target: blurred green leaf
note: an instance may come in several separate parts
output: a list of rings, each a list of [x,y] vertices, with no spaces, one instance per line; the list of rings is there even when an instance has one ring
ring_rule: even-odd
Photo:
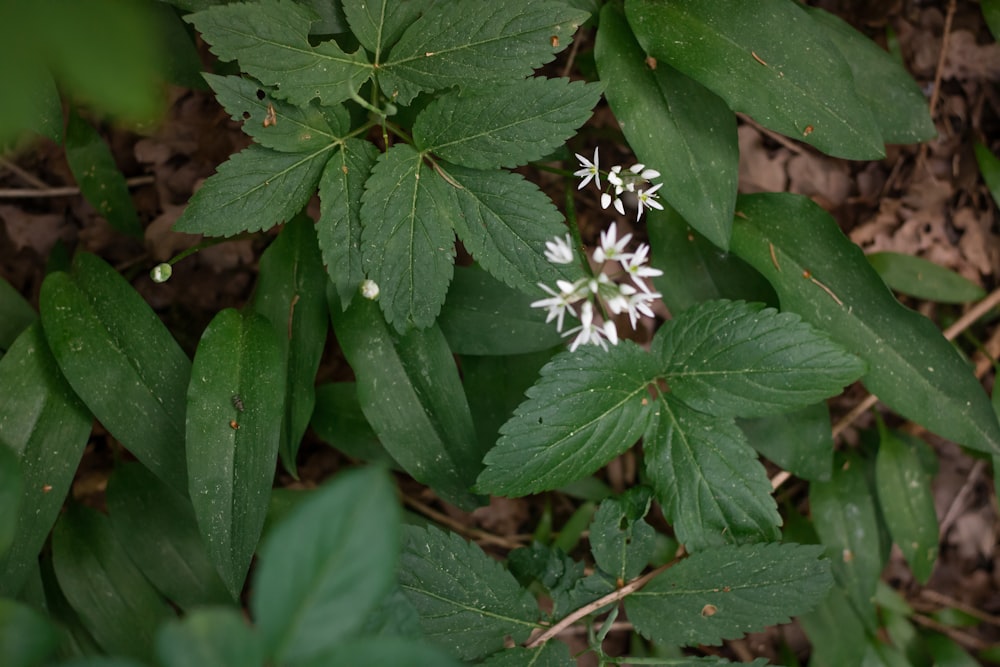
[[[923,636],[924,644],[937,667],[979,667],[982,663],[974,658],[960,645],[946,635],[934,633]],[[1000,15],[996,26],[1000,29]]]
[[[17,337],[37,319],[37,315],[27,300],[4,279],[0,276],[0,359],[8,351]]]
[[[993,36],[995,41],[1000,41],[1000,0],[981,0],[981,10],[985,20]]]
[[[17,534],[18,520],[19,516],[25,513],[22,509],[23,486],[24,482],[18,456],[11,447],[0,446],[0,507],[4,511],[0,516],[0,563],[5,560]]]
[[[850,600],[846,589],[836,584],[830,591],[823,603],[816,608],[802,615],[798,619],[812,644],[811,667],[841,667],[845,665],[861,665],[866,649],[866,628]]]
[[[814,481],[828,481],[831,475],[834,449],[829,410],[824,401],[792,412],[750,420],[739,420],[738,425],[747,437],[751,446],[781,468],[803,479]]]
[[[8,599],[0,599],[0,654],[3,658],[5,667],[33,667],[48,664],[48,660],[57,648],[58,634],[50,621],[33,609],[19,602]]]
[[[550,641],[537,648],[530,649],[519,647],[509,648],[493,654],[480,663],[480,667],[523,667],[527,665],[534,667],[574,667],[579,663],[571,657],[569,647],[564,641]]]
[[[995,203],[1000,207],[1000,161],[984,144],[978,143],[975,146],[975,151],[980,171],[984,181],[989,189],[992,197]]]
[[[644,520],[652,502],[652,493],[648,487],[636,486],[618,497],[603,500],[593,517],[589,532],[589,541],[596,564],[605,572],[613,576],[619,581],[626,582],[638,576],[647,565],[655,547],[655,529]]]
[[[964,303],[984,298],[987,294],[982,288],[960,275],[925,259],[900,253],[888,252],[879,252],[866,255],[867,260],[891,289],[917,298],[944,303]]]
[[[156,656],[162,667],[259,667],[265,665],[265,656],[259,636],[248,624],[236,608],[202,608],[193,611],[182,620],[172,620],[159,627],[155,641]]]
[[[201,337],[192,368],[192,379],[187,392],[188,408],[186,430],[190,495],[201,534],[211,559],[234,599],[238,599],[265,520],[278,450],[285,405],[286,367],[274,329],[265,318],[254,314],[245,315],[227,308],[217,314]]]
[[[316,400],[311,425],[316,434],[324,441],[348,456],[365,462],[376,463],[399,469],[399,466],[381,444],[377,436],[365,417],[357,396],[356,384],[352,382],[338,382],[320,385],[316,389]]]
[[[314,659],[305,661],[297,664],[303,667],[327,667],[331,665],[404,665],[408,667],[460,667],[464,665],[439,648],[413,639],[393,637],[363,637],[350,639],[335,646],[330,650]]]

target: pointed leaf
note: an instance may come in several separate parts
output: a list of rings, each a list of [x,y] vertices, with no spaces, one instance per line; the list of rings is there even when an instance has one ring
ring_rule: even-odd
[[[610,3],[603,8],[595,46],[595,55],[601,79],[609,84],[604,94],[638,160],[668,176],[669,182],[659,194],[691,225],[719,247],[728,248],[737,188],[739,154],[735,115],[720,97],[662,61],[651,69],[621,10]]]
[[[641,634],[659,643],[671,645],[718,645],[725,639],[731,639],[781,623],[814,607],[823,600],[832,584],[828,562],[819,558],[823,551],[819,546],[790,544],[757,544],[753,545],[719,547],[692,555],[625,599],[624,604],[630,620]]]
[[[658,413],[643,437],[646,469],[665,517],[672,525],[679,541],[691,551],[727,544],[778,539],[780,521],[766,472],[742,433],[731,420],[709,416],[691,409],[668,394],[660,397],[657,402]]]
[[[596,564],[604,571],[621,581],[628,581],[639,575],[648,563],[655,547],[655,530],[644,519],[650,507],[652,496],[649,487],[637,486],[619,497],[602,500],[590,526],[589,539]]]
[[[203,667],[209,665],[216,667],[259,667],[265,665],[265,655],[259,638],[235,608],[202,608],[194,611],[181,620],[172,620],[160,627],[155,640],[156,654],[159,663],[166,667]]]
[[[838,393],[864,372],[865,364],[792,313],[782,313],[762,305],[719,300],[704,303],[684,312],[660,328],[652,344],[652,351],[663,363],[664,375],[674,396],[699,411],[719,417],[753,417],[775,414],[806,406]]]
[[[297,153],[277,152],[255,144],[229,157],[194,195],[173,228],[177,231],[215,236],[230,236],[245,231],[252,232],[267,229],[290,219],[303,208],[314,193],[324,166],[334,148],[333,144],[310,152]]]
[[[995,203],[1000,204],[1000,159],[990,151],[988,147],[981,143],[975,144],[975,150],[977,161],[982,177],[988,188]]]
[[[58,647],[59,634],[51,622],[29,606],[9,599],[0,599],[0,651],[6,667],[34,667],[38,665],[46,664]]]
[[[0,434],[0,447],[13,453],[18,459],[22,483],[17,510],[6,504],[17,523],[10,550],[0,556],[0,596],[13,597],[19,593],[32,569],[37,566],[37,558],[66,498],[91,430],[92,418],[64,379],[45,341],[40,324],[36,323],[23,332],[0,362]]]
[[[867,260],[891,289],[917,298],[945,303],[964,303],[984,298],[987,294],[980,286],[970,281],[961,275],[931,261],[915,256],[892,252],[878,252],[865,255]]]
[[[217,314],[202,335],[192,367],[192,380],[187,393],[187,459],[190,482],[190,495],[199,527],[210,557],[232,596],[238,598],[263,526],[273,480],[283,415],[286,367],[273,329],[266,319],[257,315],[242,315],[231,308]]]
[[[537,625],[539,611],[531,594],[520,586],[502,565],[483,552],[477,545],[467,542],[457,535],[432,528],[404,527],[399,577],[401,588],[419,612],[424,635],[463,660],[477,660],[504,647],[504,635],[510,635],[516,643],[523,641]]]
[[[5,559],[17,533],[19,515],[26,513],[22,507],[23,487],[23,478],[18,456],[12,448],[0,445],[0,507],[4,510],[0,517],[0,563]]]
[[[422,328],[432,325],[444,300],[453,271],[454,235],[451,224],[457,213],[452,187],[424,163],[423,156],[406,144],[398,144],[380,156],[366,184],[362,200],[361,218],[363,227],[361,248],[365,271],[380,287],[380,301],[386,320],[401,333],[411,326]]]
[[[354,459],[370,463],[377,463],[396,470],[402,469],[386,451],[364,416],[357,396],[356,385],[352,382],[340,382],[320,385],[316,389],[316,404],[310,425],[321,439],[339,451]]]
[[[486,468],[477,481],[477,489],[497,495],[518,496],[555,488],[591,474],[632,446],[645,428],[651,413],[647,385],[655,380],[655,365],[647,353],[630,341],[623,341],[606,351],[592,345],[560,354],[542,369],[540,379],[527,393],[528,398],[501,429],[502,437],[485,458]]]
[[[213,7],[190,15],[185,19],[194,25],[211,46],[211,51],[224,60],[239,60],[241,69],[266,85],[278,85],[279,95],[299,107],[318,97],[324,105],[335,104],[350,97],[370,77],[372,69],[360,49],[353,54],[346,54],[332,41],[324,41],[314,47],[309,42],[310,26],[317,17],[309,9],[289,0],[258,0],[252,3],[239,3]]]
[[[1000,427],[980,384],[967,365],[929,320],[901,306],[868,264],[859,248],[847,239],[830,216],[805,196],[772,195],[751,195],[740,199],[733,237],[732,249],[768,278],[780,296],[783,309],[793,311],[867,362],[870,370],[863,380],[867,388],[895,411],[960,444],[991,453],[1000,453]]]
[[[811,611],[801,616],[798,620],[812,644],[811,664],[815,663],[816,667],[839,667],[843,665],[861,665],[866,649],[866,633],[864,624],[851,604],[844,589],[835,583],[823,603]]]
[[[869,106],[855,91],[853,74],[843,56],[821,29],[799,6],[786,0],[727,0],[709,3],[687,0],[665,3],[654,0],[628,0],[625,7],[629,22],[647,53],[669,64],[721,96],[734,111],[745,112],[765,127],[810,144],[830,155],[852,159],[877,159],[884,155],[882,139]]]
[[[812,481],[826,481],[830,479],[833,462],[834,443],[832,435],[829,409],[824,401],[796,411],[752,420],[739,420],[738,424],[753,448],[783,469],[801,478]]]
[[[17,337],[33,322],[37,319],[37,315],[32,307],[24,297],[5,279],[0,276],[0,357],[9,349]]]
[[[283,663],[300,663],[328,650],[344,638],[351,637],[390,587],[399,551],[399,508],[388,475],[376,467],[342,473],[332,482],[315,492],[271,532],[261,550],[260,565],[256,573],[251,606],[268,655]]]
[[[405,29],[417,19],[425,3],[415,0],[406,1],[392,0],[345,0],[343,4],[343,10],[353,35],[373,56],[373,63],[376,67],[381,64],[384,55],[399,38]]]
[[[50,274],[43,284],[40,299],[41,318],[47,342],[69,384],[103,426],[157,476],[181,492],[187,489],[184,446],[185,392],[190,376],[190,361],[152,309],[122,277],[103,261],[93,255],[81,254],[74,259],[72,274],[59,272]]]
[[[553,59],[554,55],[568,45],[577,28],[588,18],[588,14],[563,4],[522,0],[497,3],[490,0],[461,0],[461,4],[437,3],[407,28],[377,73],[379,85],[385,94],[406,105],[420,92],[455,86],[482,85],[528,77],[537,68]]]

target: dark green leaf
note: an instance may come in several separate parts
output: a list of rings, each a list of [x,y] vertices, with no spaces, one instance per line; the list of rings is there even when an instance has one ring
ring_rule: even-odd
[[[553,616],[557,618],[566,614],[575,609],[571,604],[574,589],[580,591],[580,585],[585,578],[584,563],[571,558],[559,547],[546,545],[536,541],[529,546],[516,549],[508,553],[507,566],[510,571],[525,588],[535,581],[545,587],[553,601]]]
[[[377,148],[369,142],[354,138],[350,138],[343,142],[332,155],[325,168],[319,182],[321,213],[317,228],[317,234],[327,271],[336,285],[340,300],[345,307],[349,304],[365,276],[361,251],[361,204],[364,185],[370,175],[378,154]]]
[[[108,519],[94,510],[72,503],[56,524],[52,539],[54,568],[62,591],[86,628],[104,651],[143,660],[150,657],[155,629],[163,621],[172,616],[170,609],[128,557],[123,548],[115,539]]]
[[[514,80],[528,76],[570,43],[572,36],[589,15],[562,4],[524,0],[514,0],[498,3],[487,0],[460,0],[460,2],[437,3],[406,29],[377,74],[380,87],[385,94],[406,105],[420,92],[455,86],[481,85]]]
[[[58,642],[58,635],[54,625],[35,610],[19,602],[8,599],[0,599],[0,654],[3,658],[5,667],[33,667],[44,664],[56,650]]]
[[[210,557],[234,599],[239,597],[265,518],[278,450],[284,406],[286,367],[274,329],[266,319],[257,315],[243,315],[231,308],[218,313],[202,335],[192,368],[192,379],[187,394],[187,459],[190,482],[190,495],[199,527]]]
[[[158,590],[181,609],[187,610],[201,605],[233,602],[209,557],[199,532],[191,502],[186,497],[159,480],[144,467],[136,463],[125,463],[118,466],[109,480],[106,497],[113,531],[131,559]]]
[[[793,412],[751,420],[740,420],[738,424],[753,448],[783,469],[801,478],[812,481],[828,481],[832,470],[834,445],[831,429],[829,410],[825,403],[821,402]]]
[[[981,0],[981,9],[984,18],[995,40],[1000,40],[1000,1],[996,0]]]
[[[90,204],[118,231],[141,238],[143,232],[124,177],[115,162],[109,147],[94,128],[75,113],[70,112],[66,134],[66,157],[81,192]]]
[[[331,145],[309,152],[297,153],[277,152],[255,144],[229,157],[194,195],[173,228],[177,231],[215,236],[230,236],[245,231],[252,232],[270,228],[290,219],[303,208],[314,193],[321,173],[335,145]]]
[[[352,54],[346,54],[332,41],[324,41],[315,47],[310,45],[308,37],[311,25],[318,17],[301,4],[287,0],[258,0],[253,3],[239,3],[213,7],[186,17],[189,22],[194,24],[211,47],[212,52],[224,60],[238,60],[242,69],[266,85],[278,85],[279,95],[300,107],[317,97],[327,106],[349,98],[371,75],[372,69],[360,49]]]
[[[988,187],[995,203],[1000,207],[1000,158],[997,158],[984,144],[978,143],[975,146],[975,151],[980,171],[984,181]],[[1000,4],[998,4],[998,13],[1000,13]]]
[[[944,303],[963,303],[980,299],[986,297],[986,292],[979,286],[960,275],[928,260],[904,254],[891,252],[879,252],[866,255],[868,261],[890,288],[902,293],[919,298]]]
[[[735,116],[720,97],[664,62],[651,69],[621,10],[610,3],[603,8],[595,46],[595,55],[600,76],[608,85],[605,95],[639,161],[661,172],[668,180],[661,196],[696,229],[721,248],[728,248],[736,197],[739,154]]]
[[[462,667],[462,664],[440,648],[413,639],[394,637],[362,637],[352,638],[338,644],[330,650],[314,659],[296,664],[305,667],[328,667],[334,665],[396,665],[410,667]]]
[[[126,658],[99,656],[94,655],[87,657],[82,657],[71,660],[67,662],[60,663],[60,667],[148,667],[145,663]]]
[[[569,647],[564,641],[549,641],[540,647],[531,649],[517,647],[511,648],[495,653],[479,664],[483,667],[574,667],[579,663],[570,656]]]
[[[4,279],[0,276],[0,356],[10,348],[16,338],[33,322],[37,319],[37,315],[27,300]]]
[[[0,563],[5,560],[17,534],[19,516],[26,513],[22,505],[22,499],[24,495],[23,478],[18,455],[11,447],[0,445],[0,507],[4,510],[0,518]]]
[[[397,637],[418,638],[422,637],[420,626],[419,615],[415,608],[396,583],[394,581],[393,587],[368,614],[362,627],[358,632],[358,636],[371,637],[375,636],[386,637]]]
[[[400,467],[385,450],[363,414],[357,395],[356,385],[352,382],[340,382],[321,385],[316,388],[316,400],[311,422],[312,428],[321,439],[348,456],[365,462],[378,463],[397,469]]]
[[[281,439],[279,450],[285,469],[296,477],[296,458],[301,441],[313,412],[316,374],[325,344],[329,325],[326,296],[326,275],[317,242],[315,224],[307,216],[298,216],[286,225],[278,237],[261,256],[258,282],[251,308],[271,321],[286,369],[284,396],[285,413],[282,420]]]
[[[693,410],[667,394],[657,400],[655,417],[643,438],[647,473],[666,518],[673,526],[677,539],[691,551],[727,544],[777,539],[781,520],[771,495],[772,489],[765,470],[743,434],[730,419],[712,417]]]
[[[416,20],[426,3],[416,0],[405,1],[395,0],[344,0],[343,10],[353,35],[373,55],[373,63],[376,67],[381,64],[385,53],[399,38],[405,29]]]
[[[601,86],[569,81],[565,78],[553,79],[531,77],[512,83],[499,85],[461,88],[440,95],[418,115],[413,127],[415,145],[424,152],[433,153],[448,161],[473,169],[492,169],[498,167],[515,167],[544,157],[563,144],[591,116],[591,111],[600,98]]]
[[[852,606],[845,589],[835,584],[821,605],[800,617],[799,621],[806,633],[812,645],[810,664],[816,667],[841,667],[845,665],[861,665],[866,649],[866,629],[857,612]]]
[[[638,485],[619,497],[607,499],[601,502],[590,526],[589,539],[596,564],[605,572],[623,582],[628,581],[639,575],[648,563],[655,547],[655,530],[644,519],[650,507],[652,495],[648,487]]]
[[[531,594],[520,587],[511,575],[496,561],[483,552],[477,545],[468,543],[457,535],[432,528],[424,529],[411,526],[403,526],[403,548],[399,574],[401,587],[420,613],[424,634],[462,660],[477,660],[504,647],[504,635],[510,635],[516,643],[523,641],[537,625],[539,611]]]
[[[542,369],[540,380],[526,392],[528,398],[501,429],[502,437],[485,458],[486,468],[476,482],[479,490],[497,495],[519,496],[555,488],[590,474],[632,446],[645,428],[651,414],[647,386],[656,379],[656,364],[648,354],[632,342],[625,340],[605,351],[595,346],[585,346],[572,353],[562,352]]]
[[[108,431],[157,476],[181,492],[187,492],[184,445],[185,389],[190,379],[190,361],[152,309],[122,277],[103,261],[93,255],[81,254],[74,259],[71,275],[60,272],[49,274],[42,286],[40,301],[41,319],[48,344],[68,382],[94,415]]]
[[[364,414],[389,454],[415,479],[432,487],[451,502],[470,508],[479,502],[468,490],[482,467],[481,456],[473,445],[476,441],[475,431],[453,357],[441,332],[436,326],[399,335],[389,329],[374,303],[366,299],[356,299],[345,312],[332,294],[330,311],[338,341],[357,379],[357,395]]]
[[[839,392],[864,372],[864,363],[792,313],[782,313],[759,304],[718,300],[704,303],[680,314],[659,329],[650,349],[663,365],[664,375],[674,396],[699,411],[719,417],[753,417],[777,414],[809,405]]]
[[[335,480],[311,495],[271,532],[261,550],[259,568],[256,572],[251,607],[267,653],[283,664],[300,663],[322,654],[344,639],[352,636],[390,587],[399,551],[399,509],[388,475],[377,467],[341,473]]]
[[[310,28],[310,35],[320,35],[324,36],[337,35],[348,31],[348,26],[341,1],[319,0],[298,0],[299,4],[309,7],[318,17],[312,24]],[[224,4],[230,0],[207,0],[213,4]],[[183,0],[187,3],[191,0]]]
[[[877,159],[884,155],[882,139],[868,103],[856,93],[851,68],[823,30],[799,6],[786,0],[724,0],[708,3],[692,0],[680,0],[668,3],[651,0],[627,0],[626,16],[640,43],[651,56],[668,63],[722,97],[734,111],[745,112],[765,127],[806,142],[831,155],[852,159]]]
[[[895,411],[960,444],[991,453],[1000,453],[1000,427],[980,384],[967,365],[929,320],[899,305],[857,248],[845,237],[831,217],[808,198],[791,195],[771,194],[746,196],[739,201],[740,215],[734,227],[732,249],[767,277],[778,292],[784,309],[795,312],[867,362],[870,370],[863,380],[867,388]]]
[[[629,619],[640,633],[657,642],[670,645],[720,644],[722,640],[735,638],[771,625],[787,622],[791,617],[809,610],[822,601],[832,584],[828,563],[818,558],[823,551],[819,546],[790,544],[756,544],[740,546],[724,546],[694,554],[656,578],[641,590],[627,597],[624,602]]]
[[[159,663],[166,667],[257,667],[265,664],[265,655],[259,638],[236,609],[226,608],[204,608],[193,611],[182,620],[173,620],[160,627],[155,640],[156,655]]]

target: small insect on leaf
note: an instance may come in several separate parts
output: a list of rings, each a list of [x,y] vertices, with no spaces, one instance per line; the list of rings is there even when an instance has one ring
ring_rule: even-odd
[[[53,488],[52,485],[48,484],[44,484],[41,488],[42,492],[47,494],[47,493],[51,492]]]
[[[232,429],[234,430],[238,430],[239,428],[239,424],[234,420],[230,420],[229,424]]]
[[[808,125],[804,128],[803,132],[803,136],[809,136],[814,130],[814,126],[810,125]]]
[[[646,65],[652,70],[655,70],[657,67],[657,59],[652,56],[647,56],[645,60]]]
[[[242,398],[239,394],[234,394],[231,399],[233,405],[236,410],[240,412],[243,412],[245,408]]]
[[[265,118],[262,126],[266,128],[277,124],[277,119],[275,110],[272,104],[268,102],[267,110]]]

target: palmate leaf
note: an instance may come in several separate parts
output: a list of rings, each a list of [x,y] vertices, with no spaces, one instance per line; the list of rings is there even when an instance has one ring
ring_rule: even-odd
[[[742,433],[731,420],[709,416],[691,409],[668,394],[657,398],[655,417],[643,437],[646,469],[665,517],[673,525],[677,538],[691,551],[732,543],[773,540],[778,539],[781,520],[772,497],[772,488],[764,468]]]
[[[844,386],[855,380],[864,372],[865,364],[804,322],[795,313],[782,313],[759,304],[716,300],[694,307],[668,322],[657,332],[652,347],[663,363],[664,375],[674,395],[688,405],[707,414],[726,417],[760,417],[806,406],[840,392]]]
[[[564,143],[589,117],[600,96],[602,86],[564,80],[533,77],[502,85],[466,87],[440,95],[418,115],[413,127],[413,137],[418,148],[460,165],[477,169],[518,166],[545,156]]]
[[[647,353],[630,341],[624,341],[606,351],[592,345],[560,354],[542,369],[540,379],[527,393],[528,398],[501,429],[502,437],[484,459],[487,467],[480,475],[477,484],[479,490],[497,495],[518,496],[555,488],[590,474],[633,445],[646,426],[651,414],[647,385],[655,380],[656,367]]]
[[[589,14],[560,3],[513,0],[498,2],[487,0],[460,0],[456,2],[438,3],[407,28],[376,74],[382,91],[402,104],[407,104],[420,92],[454,86],[481,85],[529,76],[536,68],[552,60],[555,54],[567,46],[574,32],[588,18]]]
[[[252,3],[237,3],[214,7],[189,15],[186,20],[193,23],[211,47],[211,51],[224,60],[238,60],[242,69],[264,84],[278,86],[278,95],[301,107],[318,96],[323,104],[335,104],[350,97],[371,75],[372,69],[360,49],[353,54],[346,54],[332,41],[321,42],[316,48],[310,45],[308,37],[311,25],[317,17],[301,4],[287,0],[258,0]]]
[[[725,546],[694,554],[656,578],[641,590],[627,597],[624,602],[629,619],[640,633],[654,641],[668,645],[714,645],[775,624],[787,622],[793,616],[806,612],[821,602],[832,585],[829,563],[820,559],[822,548],[814,545],[780,544],[756,544],[741,546]]]
[[[344,0],[343,10],[352,32],[357,39],[373,56],[372,62],[376,66],[380,65],[385,53],[399,38],[405,29],[416,20],[427,4],[427,0]]]

